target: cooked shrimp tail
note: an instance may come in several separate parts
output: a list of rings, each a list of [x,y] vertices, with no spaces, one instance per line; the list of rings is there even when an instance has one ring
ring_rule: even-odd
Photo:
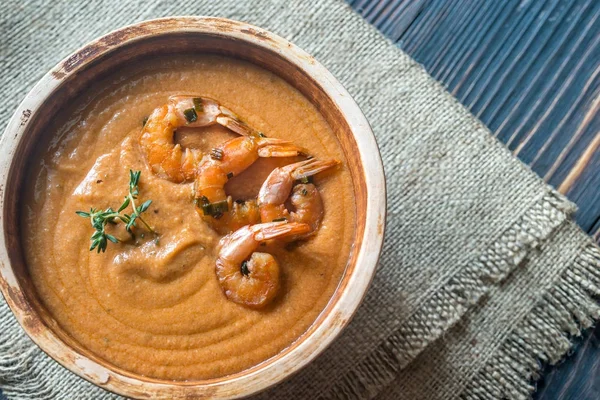
[[[273,256],[267,253],[255,252],[262,241],[280,239],[291,236],[304,234],[311,230],[307,224],[276,222],[270,223],[245,226],[226,236],[221,239],[216,264],[216,272],[221,288],[228,299],[234,302],[252,308],[262,308],[273,300],[276,295],[280,285],[279,272],[279,265]]]
[[[256,136],[260,134],[244,122],[234,113],[228,109],[221,106],[220,108],[221,114],[216,118],[216,122],[221,125],[232,131],[241,135],[248,136]]]
[[[298,234],[307,233],[308,228],[305,224],[293,223],[285,223],[285,221],[281,221],[279,222],[273,222],[254,225],[251,229],[255,231],[254,238],[256,241],[261,242],[269,240],[280,239],[289,236],[293,236]]]
[[[288,141],[274,138],[260,138],[256,140],[259,147],[258,152],[258,156],[263,158],[272,157],[291,157],[308,154],[307,150]]]
[[[336,165],[339,164],[339,161],[333,159],[329,160],[320,160],[312,158],[300,162],[283,167],[289,170],[289,174],[294,180],[298,180],[309,177],[315,175]]]

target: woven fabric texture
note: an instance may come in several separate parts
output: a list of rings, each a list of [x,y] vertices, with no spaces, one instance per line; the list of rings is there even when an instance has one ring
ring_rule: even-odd
[[[370,26],[341,1],[263,0],[230,0],[177,3],[157,0],[44,2],[8,0],[0,17],[0,90],[6,106],[0,110],[0,124],[5,125],[17,104],[48,69],[90,40],[121,26],[152,18],[184,14],[221,16],[256,24],[293,41],[321,61],[353,95],[371,123],[381,150],[388,187],[388,213],[386,239],[379,268],[367,297],[351,324],[325,353],[294,377],[256,397],[268,399],[310,398],[469,399],[528,398],[542,362],[556,363],[570,348],[570,338],[591,325],[600,314],[595,298],[600,292],[600,251],[570,220],[573,205],[549,187],[498,143],[486,128],[439,85],[421,67]],[[0,387],[9,399],[108,399],[118,397],[71,374],[36,348],[21,330],[4,302],[0,301]]]

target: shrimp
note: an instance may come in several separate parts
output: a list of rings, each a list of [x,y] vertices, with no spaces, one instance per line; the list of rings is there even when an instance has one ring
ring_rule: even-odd
[[[274,169],[263,184],[259,192],[257,200],[262,223],[283,219],[298,223],[305,223],[311,227],[309,234],[315,232],[318,228],[324,213],[321,197],[316,187],[312,184],[299,184],[293,187],[294,181],[312,176],[338,164],[338,160],[325,160],[310,159]],[[285,203],[289,199],[294,211],[288,210]]]
[[[219,124],[240,135],[259,135],[259,133],[240,120],[236,114],[209,98],[183,95],[169,97],[167,104],[157,108],[153,111],[144,125],[139,141],[142,149],[153,172],[159,176],[177,183],[194,180],[198,164],[203,157],[202,152],[196,149],[187,148],[183,149],[179,144],[175,144],[173,138],[175,130],[180,127],[205,127],[215,124]]]
[[[295,222],[308,224],[311,228],[311,233],[315,232],[318,228],[324,213],[323,203],[319,192],[315,185],[311,183],[306,184],[298,184],[293,187],[291,196],[289,198],[294,211],[289,212],[289,219]],[[267,211],[265,214],[269,214]]]
[[[307,233],[310,229],[309,225],[297,223],[272,222],[263,224],[247,225],[223,237],[219,244],[218,256],[216,262],[216,274],[220,285],[227,298],[236,303],[252,308],[262,308],[273,300],[277,293],[280,285],[279,280],[279,265],[273,256],[267,253],[255,252],[261,242]]]
[[[220,233],[227,233],[246,225],[260,222],[259,211],[255,201],[251,200],[240,203],[233,203],[231,197],[226,194],[224,187],[228,180],[241,173],[261,157],[288,157],[306,154],[306,150],[288,141],[251,135],[234,138],[222,144],[211,151],[211,156],[203,159],[197,170],[194,189],[194,197],[200,217]]]

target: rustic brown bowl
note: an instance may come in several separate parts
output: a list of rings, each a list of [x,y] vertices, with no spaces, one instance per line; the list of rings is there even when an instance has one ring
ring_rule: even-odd
[[[234,398],[252,394],[271,386],[302,368],[326,348],[347,324],[361,302],[375,272],[383,240],[385,217],[385,181],[379,152],[371,129],[360,109],[340,83],[311,56],[282,38],[257,27],[225,19],[201,17],[183,17],[153,20],[120,29],[92,42],[67,58],[47,73],[26,97],[13,115],[0,142],[0,219],[0,286],[5,299],[25,331],[42,350],[71,371],[103,388],[126,396],[138,398]],[[308,331],[289,347],[274,357],[246,371],[216,379],[192,382],[163,381],[142,376],[125,371],[92,354],[65,333],[40,302],[29,277],[20,242],[19,207],[27,161],[50,119],[93,81],[136,59],[159,54],[205,52],[221,54],[247,60],[277,74],[299,90],[318,108],[335,132],[347,159],[353,182],[356,201],[357,227],[348,265],[340,283],[329,303]]]

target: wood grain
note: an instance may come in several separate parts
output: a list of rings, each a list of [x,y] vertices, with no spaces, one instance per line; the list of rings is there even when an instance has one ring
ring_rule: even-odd
[[[600,243],[600,0],[348,0],[352,7],[425,67],[438,80],[489,127],[494,134],[517,156],[548,182],[556,187],[578,205],[577,222]],[[578,350],[561,365],[548,369],[535,397],[539,399],[600,399],[600,326],[578,341]]]

